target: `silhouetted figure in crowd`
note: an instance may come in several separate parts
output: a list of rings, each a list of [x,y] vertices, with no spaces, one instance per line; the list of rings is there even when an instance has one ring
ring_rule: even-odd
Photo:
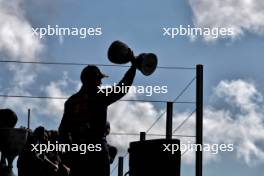
[[[79,176],[83,175],[96,176],[109,176],[110,169],[108,147],[105,138],[105,130],[107,118],[107,110],[108,106],[120,99],[127,93],[123,92],[117,93],[111,92],[108,88],[101,90],[99,88],[102,78],[106,77],[106,75],[102,74],[98,67],[89,65],[82,70],[81,77],[82,86],[78,93],[73,95],[65,102],[64,113],[59,129],[59,133],[65,141],[70,141],[74,143],[101,144],[102,151],[98,152],[87,152],[87,154],[83,155],[76,152],[72,152],[71,161],[71,166],[72,176]],[[135,77],[136,67],[133,62],[132,65],[123,78],[117,86],[131,86]],[[129,57],[133,56],[131,49]],[[106,92],[110,93],[106,96]]]
[[[17,120],[17,115],[10,109],[0,109],[0,128],[11,128],[15,127],[16,124],[18,119]]]
[[[17,120],[17,115],[10,109],[0,109],[0,128],[14,128],[16,124],[18,119]],[[4,173],[2,172],[8,172],[8,170],[12,170],[12,163],[8,163],[7,156],[9,156],[9,153],[6,153],[2,151],[1,153],[0,170],[0,175]]]
[[[53,151],[45,152],[41,153],[38,151],[33,150],[33,148],[32,144],[47,144],[49,140],[52,144],[56,142],[53,140],[57,140],[58,136],[55,131],[51,131],[51,132],[46,131],[44,127],[40,126],[35,129],[33,133],[32,132],[29,134],[27,142],[24,148],[24,149],[19,156],[17,163],[18,171],[18,176],[68,176],[70,171],[69,170],[66,166],[62,164],[59,154],[57,151]]]
[[[55,163],[57,167],[56,174],[54,175],[59,176],[68,176],[70,173],[70,168],[64,163],[63,162],[61,156],[62,158],[62,153],[59,151],[53,150],[55,151],[51,151],[46,154],[47,156],[47,158],[49,158],[51,162]],[[49,131],[48,132],[48,138],[50,143],[57,145],[59,140],[60,142],[59,135],[58,131],[51,130]]]

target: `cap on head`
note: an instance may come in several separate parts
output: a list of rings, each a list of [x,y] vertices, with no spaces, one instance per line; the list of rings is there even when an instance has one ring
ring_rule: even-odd
[[[89,65],[83,69],[81,73],[81,77],[80,78],[83,84],[84,84],[90,81],[101,79],[105,77],[109,77],[108,76],[102,73],[101,73],[100,69],[96,66],[92,65]]]

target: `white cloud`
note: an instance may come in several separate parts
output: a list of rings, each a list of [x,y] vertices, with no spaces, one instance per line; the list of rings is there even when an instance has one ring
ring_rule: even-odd
[[[109,107],[108,117],[110,122],[111,122],[111,131],[113,132],[124,133],[138,133],[147,129],[152,122],[153,124],[154,118],[159,114],[151,103],[127,102],[125,102],[121,101],[123,102],[118,102],[114,104]],[[110,136],[110,141],[115,145],[123,152],[128,149],[128,143],[133,140],[138,140],[140,136],[120,136],[116,135],[118,136]],[[161,133],[161,131],[164,131],[163,128],[158,128],[162,125],[161,124],[160,122],[156,127],[154,132]],[[131,99],[135,98],[135,94],[128,94],[127,96],[126,94],[126,99]]]
[[[222,81],[215,87],[213,97],[215,97],[217,101],[223,100],[228,105],[222,108],[216,108],[212,106],[205,107],[204,112],[204,142],[211,144],[219,144],[223,143],[228,144],[234,144],[235,153],[233,153],[238,159],[242,159],[246,164],[251,166],[257,164],[263,163],[264,159],[264,152],[263,147],[258,143],[264,141],[264,125],[263,121],[264,117],[262,109],[263,107],[262,96],[257,90],[254,84],[252,83],[241,80],[235,80],[231,81]],[[155,121],[155,117],[159,114],[152,104],[148,103],[123,102],[119,102],[111,106],[109,116],[113,132],[130,133],[139,133],[140,131],[144,131]],[[110,142],[119,147],[122,153],[127,150],[128,142],[138,140],[138,136],[133,137],[127,136],[110,136]],[[194,115],[188,122],[177,131],[177,134],[194,135],[195,123]],[[180,124],[190,113],[190,111],[174,114],[174,127]],[[165,122],[165,117],[163,117],[150,133],[164,134]],[[220,160],[222,156],[205,152],[204,159],[207,162]],[[183,158],[183,162],[188,163],[193,163],[195,157],[194,152],[187,152]],[[182,143],[187,143],[187,139],[182,137]],[[191,141],[194,142],[193,138]]]
[[[214,140],[221,142],[227,140],[234,143],[237,152],[237,156],[243,159],[249,165],[253,165],[264,161],[264,146],[261,146],[260,142],[264,141],[264,117],[262,96],[253,83],[248,82],[241,80],[235,80],[233,81],[221,81],[215,90],[215,94],[220,98],[223,98],[229,106],[231,110],[227,109],[221,109],[222,115],[216,116],[211,116],[210,115],[211,119],[216,118],[215,122],[212,121],[208,126],[214,123],[221,122],[219,119],[227,121],[221,125],[217,125],[212,132],[220,136]],[[238,108],[237,110],[232,112],[232,107]],[[213,138],[208,138],[212,141]],[[216,111],[214,108],[212,112]]]
[[[24,1],[22,0],[12,0],[8,1],[4,0],[0,0],[0,51],[1,55],[7,58],[0,58],[2,60],[9,60],[32,61],[38,61],[38,55],[44,50],[44,46],[39,40],[39,39],[32,35],[31,25],[24,15],[26,15],[22,8]],[[40,68],[36,68],[32,65],[16,64],[8,64],[6,74],[11,76],[11,78],[5,80],[4,86],[1,91],[3,94],[14,95],[31,95],[27,90],[36,79]],[[37,108],[34,103],[27,100],[15,99],[1,99],[1,106],[8,107],[12,107],[19,110],[21,112],[26,112],[29,107],[33,108]]]
[[[18,111],[26,114],[27,112],[27,108],[36,109],[40,108],[39,107],[38,105],[40,102],[39,100],[35,100],[33,101],[29,99],[26,99],[22,100],[19,98],[1,98],[1,107],[6,108],[12,108],[16,112]],[[1,91],[1,95],[2,94],[10,93],[12,95],[19,95],[30,96],[30,92],[29,94],[28,92],[16,87],[13,88],[6,91]]]
[[[209,28],[217,27],[234,28],[234,34],[232,38],[240,37],[246,32],[250,32],[255,34],[264,35],[264,1],[260,0],[213,0],[215,1],[209,0],[189,0],[190,5],[192,9],[194,17],[194,24],[198,27],[211,27]],[[211,40],[214,38],[204,38],[207,40]]]
[[[44,51],[44,46],[41,42],[36,36],[32,35],[31,25],[25,16],[26,16],[25,12],[22,7],[25,1],[21,0],[9,0],[11,1],[0,0],[0,52],[7,57],[5,58],[0,58],[2,60],[7,60],[32,61],[39,61],[38,57]],[[40,67],[36,68],[32,65],[9,64],[7,67],[9,71],[13,74],[13,79],[9,82],[12,87],[14,83],[22,89],[31,84],[36,80],[39,70],[43,70]]]
[[[22,0],[12,0],[8,1],[4,0],[0,0],[0,52],[1,56],[5,56],[7,58],[0,58],[2,60],[36,61],[40,61],[39,57],[43,52],[45,48],[44,45],[39,38],[32,34],[32,27],[29,21],[26,17],[25,5],[26,1]],[[26,64],[6,64],[7,71],[5,72],[8,76],[8,79],[5,79],[4,85],[1,89],[1,94],[14,95],[23,95],[32,96],[31,92],[33,85],[38,93],[41,91],[41,86],[44,86],[43,93],[48,96],[52,96],[55,94],[58,96],[67,96],[64,92],[67,85],[71,83],[66,74],[61,80],[48,83],[47,85],[36,85],[38,81],[37,79],[39,75],[49,68],[40,65]],[[14,109],[19,114],[25,116],[27,112],[27,108],[30,108],[36,117],[32,119],[34,124],[38,125],[38,122],[42,122],[46,119],[42,119],[43,115],[47,115],[49,111],[50,116],[62,116],[61,112],[63,108],[63,100],[55,100],[49,101],[33,99],[5,98],[1,98],[1,107],[10,108]]]
[[[62,79],[55,81],[51,81],[47,86],[43,87],[43,90],[48,97],[70,97],[71,93],[75,93],[67,91],[69,87],[75,87],[76,90],[78,86],[78,84],[76,82],[70,79],[67,72],[64,72]],[[42,112],[44,114],[48,116],[51,116],[56,117],[59,119],[62,117],[64,108],[64,102],[67,100],[63,99],[49,99],[45,101],[45,107]]]
[[[23,0],[9,0],[11,1],[0,0],[0,51],[4,52],[10,57],[27,61],[31,61],[37,58],[35,58],[43,48],[43,46],[37,37],[32,34],[31,24],[27,21],[25,17],[25,13],[20,6],[23,4]]]
[[[217,102],[223,100],[226,104],[221,108],[217,108],[210,106],[205,107],[204,112],[204,142],[211,144],[230,143],[234,144],[235,153],[238,159],[244,161],[247,165],[252,166],[263,163],[264,159],[264,147],[261,143],[264,139],[264,125],[263,120],[264,120],[262,96],[253,83],[241,80],[233,80],[231,81],[221,81],[215,88],[213,98],[214,96]],[[219,155],[214,155],[206,152],[205,157],[208,161],[221,159]],[[188,123],[195,125],[194,118]],[[190,157],[191,153],[186,153]]]

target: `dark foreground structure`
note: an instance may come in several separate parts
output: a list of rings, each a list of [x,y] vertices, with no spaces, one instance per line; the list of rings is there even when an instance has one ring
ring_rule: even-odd
[[[130,143],[129,154],[129,169],[130,167],[129,174],[131,176],[152,176],[157,175],[162,176],[160,175],[169,176],[180,176],[181,156],[181,151],[179,150],[173,154],[168,151],[163,151],[164,144],[174,144],[180,146],[180,141],[176,139],[166,140],[168,139],[157,139],[153,140],[146,140],[135,142]]]

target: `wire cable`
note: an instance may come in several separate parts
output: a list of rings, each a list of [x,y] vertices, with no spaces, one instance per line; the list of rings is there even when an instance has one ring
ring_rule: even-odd
[[[196,79],[196,75],[182,90],[174,100],[173,102],[177,102],[177,101],[184,93],[190,86],[194,81]],[[167,111],[163,111],[152,124],[146,131],[146,134],[150,131],[161,118],[165,113]],[[117,163],[113,169],[112,169],[111,174],[112,176],[112,174],[117,168],[118,164]],[[191,113],[192,114],[188,116],[187,119],[189,119],[191,115],[195,112],[195,110]],[[178,129],[185,123],[182,123],[180,127],[179,125],[176,129],[178,128]],[[127,152],[124,158],[128,155],[128,152]],[[186,152],[181,155],[183,156]],[[194,137],[196,136],[191,136]]]
[[[67,97],[60,97],[44,96],[38,96],[22,95],[14,95],[0,94],[0,97],[7,98],[22,98],[39,99],[51,99],[64,100],[69,98]],[[168,101],[162,100],[151,100],[135,99],[120,99],[122,100],[117,100],[120,101],[137,102],[144,102],[161,103],[165,103]],[[182,101],[180,102],[174,102],[172,103],[183,104],[193,104],[196,102],[188,101]]]
[[[185,150],[181,155],[182,158],[188,151],[189,150]]]
[[[112,132],[108,135],[119,136],[138,136],[141,134],[135,133],[122,133],[116,132]],[[177,135],[173,135],[171,136],[180,137],[186,137],[190,138],[188,137],[192,138],[197,136],[191,135],[185,135],[175,134]],[[151,136],[162,137],[167,135],[161,134],[146,134],[147,136]]]
[[[163,111],[151,125],[146,131],[146,134],[150,131],[161,118],[166,112],[167,111]]]
[[[195,79],[196,81],[196,75],[182,90],[178,95],[173,101],[173,102],[178,100],[190,86],[194,81]]]
[[[28,61],[10,60],[0,60],[0,63],[9,63],[26,64],[31,64],[48,65],[56,65],[73,66],[80,66],[93,65],[107,67],[131,67],[127,65],[122,65],[116,64],[118,65],[110,64],[89,64],[85,63],[69,62],[51,62],[33,61]],[[167,66],[157,66],[158,69],[170,69],[187,70],[194,70],[197,68],[191,67],[185,67],[175,66],[171,67]]]
[[[176,127],[173,131],[173,134],[178,130],[185,124],[183,123],[186,123],[189,119],[196,111],[196,109],[194,109],[182,122],[181,124]]]
[[[176,102],[184,93],[194,81],[196,79],[196,75],[182,90],[174,100],[173,102]],[[167,111],[163,111],[158,117],[146,131],[146,135],[154,126],[161,118],[165,113]],[[192,115],[196,110],[194,110],[176,129],[176,130],[173,131],[173,133],[181,127]],[[117,169],[118,163],[113,169],[111,173],[112,176],[112,173]],[[181,155],[182,157],[187,151],[187,150]],[[129,155],[128,154],[128,152],[127,152],[125,156]],[[192,137],[196,137],[194,136],[189,136]]]
[[[184,93],[190,86],[194,81],[196,79],[196,75],[182,90],[178,95],[173,101],[173,102],[177,102],[177,101]],[[164,110],[157,118],[146,131],[147,134],[156,124],[162,117],[165,113],[166,111]]]

